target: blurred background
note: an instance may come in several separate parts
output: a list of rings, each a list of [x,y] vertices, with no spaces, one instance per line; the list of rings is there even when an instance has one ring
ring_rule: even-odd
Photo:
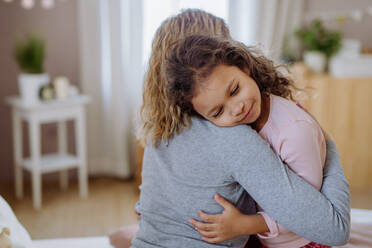
[[[143,148],[139,146],[135,138],[139,107],[141,103],[142,82],[151,50],[151,43],[156,29],[168,16],[177,14],[183,8],[200,8],[223,18],[229,25],[233,38],[250,45],[255,45],[276,62],[288,64],[290,68],[290,75],[299,87],[307,89],[307,94],[298,95],[299,100],[333,136],[339,149],[344,170],[351,187],[353,208],[372,209],[372,75],[372,1],[368,0],[187,0],[0,0],[0,148],[0,193],[10,205],[33,239],[64,237],[98,236],[105,235],[119,227],[137,222],[134,207],[139,195],[140,172]],[[40,203],[34,200],[38,185],[32,185],[34,169],[22,159],[41,153],[37,160],[47,169],[42,169]],[[24,88],[24,80],[37,80],[28,74],[36,74],[40,76],[36,89]],[[78,125],[67,113],[73,113],[78,107],[81,111],[76,120],[85,120]],[[65,154],[43,161],[44,154]],[[23,192],[19,189],[20,185],[19,173],[23,174]],[[44,117],[45,122],[31,122],[40,117]],[[84,179],[88,180],[88,190],[84,191]],[[81,163],[82,167],[74,168],[73,161]],[[16,170],[16,164],[24,165],[25,169]],[[19,115],[23,121],[17,122]]]

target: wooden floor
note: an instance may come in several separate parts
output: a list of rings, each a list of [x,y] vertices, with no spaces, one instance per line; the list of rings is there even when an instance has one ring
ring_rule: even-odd
[[[13,185],[1,185],[0,189],[0,193],[9,203],[16,215],[18,219],[30,233],[32,239],[37,239],[67,237],[100,236],[107,234],[121,226],[137,223],[137,219],[133,209],[138,199],[138,193],[135,184],[131,181],[122,181],[117,179],[103,178],[97,178],[93,179],[89,179],[89,195],[88,199],[81,199],[79,195],[77,182],[71,182],[67,191],[61,191],[58,184],[53,182],[43,183],[43,197],[42,195],[43,206],[41,210],[37,211],[33,209],[30,188],[29,184],[25,184],[25,198],[21,200],[16,200],[14,196]]]
[[[137,222],[136,216],[134,212],[134,206],[138,198],[138,194],[134,181],[124,181],[108,178],[96,178],[89,180],[89,198],[85,200],[80,199],[76,182],[71,183],[67,191],[61,191],[57,183],[50,182],[43,184],[43,206],[41,211],[35,211],[32,207],[32,202],[30,188],[29,184],[25,184],[26,191],[24,200],[14,200],[13,185],[0,185],[0,193],[10,204],[19,220],[29,232],[33,239],[37,239],[67,237],[100,236],[105,235],[121,226],[126,225],[133,224]],[[352,207],[357,208],[372,209],[372,190],[361,192],[353,191],[351,195]]]

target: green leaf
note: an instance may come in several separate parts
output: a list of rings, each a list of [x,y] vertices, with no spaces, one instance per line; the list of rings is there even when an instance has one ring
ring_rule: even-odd
[[[327,57],[331,57],[333,55],[338,52],[341,47],[341,36],[340,32],[329,30],[324,27],[322,21],[318,19],[313,20],[309,27],[304,27],[295,31],[295,35],[301,42],[304,49],[310,51],[318,51],[324,53]]]
[[[20,68],[23,72],[36,74],[43,73],[43,64],[45,57],[45,44],[43,40],[34,34],[29,34],[26,39],[17,41],[14,50],[14,56]]]

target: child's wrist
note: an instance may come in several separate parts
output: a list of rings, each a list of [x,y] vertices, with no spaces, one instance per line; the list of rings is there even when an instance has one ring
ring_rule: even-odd
[[[253,235],[255,234],[268,232],[270,231],[263,216],[260,214],[253,214],[251,215],[244,215],[241,222],[242,225],[241,226],[242,233],[239,235]]]
[[[240,232],[239,235],[251,235],[252,230],[251,223],[250,224],[251,219],[250,215],[244,215],[238,223],[240,223],[239,228],[238,228]]]

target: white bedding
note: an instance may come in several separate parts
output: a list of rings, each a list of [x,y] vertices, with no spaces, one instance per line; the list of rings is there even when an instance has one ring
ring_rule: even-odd
[[[349,243],[341,248],[372,248],[372,210],[352,209],[351,214],[351,233]],[[33,240],[31,248],[96,248],[114,248],[110,245],[108,237],[88,237],[84,238],[57,239],[43,240]]]
[[[59,239],[37,240],[32,241],[32,246],[29,248],[96,248],[94,247],[101,248],[112,248],[114,247],[110,245],[108,237],[104,236],[100,237],[91,237],[77,238]]]

